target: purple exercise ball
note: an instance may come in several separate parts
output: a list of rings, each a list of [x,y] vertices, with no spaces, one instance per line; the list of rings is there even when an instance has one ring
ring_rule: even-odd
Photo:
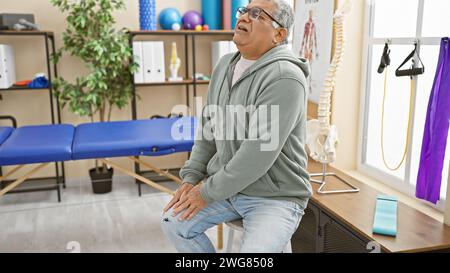
[[[197,25],[203,25],[203,21],[202,17],[200,13],[196,11],[189,11],[185,13],[182,19],[184,29],[194,30]]]

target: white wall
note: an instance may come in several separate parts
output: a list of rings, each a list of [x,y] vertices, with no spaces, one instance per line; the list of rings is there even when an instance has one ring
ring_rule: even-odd
[[[345,53],[341,67],[337,75],[336,86],[336,90],[333,97],[332,122],[337,126],[339,135],[339,142],[337,150],[337,160],[333,165],[341,169],[352,170],[356,170],[359,117],[360,94],[364,91],[360,89],[362,71],[361,62],[362,58],[363,36],[365,1],[361,0],[352,0],[352,10],[345,21],[347,41]]]

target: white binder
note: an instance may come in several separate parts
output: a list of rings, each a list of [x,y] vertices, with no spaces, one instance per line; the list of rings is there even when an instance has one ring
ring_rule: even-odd
[[[143,72],[144,82],[146,83],[161,82],[165,82],[165,68],[164,43],[159,41],[157,42],[150,42],[146,41],[142,43],[143,55]]]
[[[7,85],[6,80],[7,82],[6,75],[6,69],[4,59],[4,51],[2,48],[3,45],[0,45],[0,88],[9,88],[5,86]]]
[[[229,53],[234,53],[238,51],[238,49],[236,45],[233,41],[229,41]]]
[[[220,59],[221,58],[225,55],[229,53],[229,41],[215,41],[217,42],[212,42],[212,52],[211,50],[212,56],[212,70],[215,67]]]
[[[214,69],[220,59],[221,58],[225,55],[230,53],[234,53],[238,51],[237,47],[233,41],[219,41],[215,42],[212,42],[212,68]]]
[[[154,62],[153,62],[155,74],[154,75],[154,81],[157,82],[164,82],[166,81],[165,72],[165,61],[164,46],[164,42],[160,41],[156,41],[158,42],[154,42],[153,46],[154,54]]]
[[[143,46],[142,42],[138,41],[134,41],[136,42],[133,42],[133,50],[134,58],[135,62],[139,65],[138,69],[134,75],[134,79],[135,83],[139,84],[140,83],[144,83],[144,74],[143,53],[142,46]]]
[[[146,42],[142,42],[143,62],[143,75],[144,81],[145,83],[149,83],[154,82],[154,73],[155,75],[153,63],[154,58],[153,56],[154,52],[153,47],[153,42],[149,42],[145,41]]]
[[[0,88],[5,88],[3,89],[9,88],[16,82],[15,65],[14,57],[14,53],[13,49],[10,45],[0,44]]]

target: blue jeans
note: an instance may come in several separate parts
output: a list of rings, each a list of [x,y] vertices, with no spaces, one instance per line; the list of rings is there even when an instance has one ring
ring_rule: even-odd
[[[241,252],[246,253],[280,253],[289,241],[299,225],[301,219],[304,214],[304,208],[295,202],[248,196],[242,194],[238,194],[228,199],[212,203],[207,207],[201,211],[189,221],[180,221],[179,218],[183,212],[175,217],[172,216],[172,208],[162,216],[162,228],[167,237],[174,245],[179,252],[186,253],[215,253],[215,248],[205,233],[206,230],[218,224],[243,218],[244,231],[241,248]]]

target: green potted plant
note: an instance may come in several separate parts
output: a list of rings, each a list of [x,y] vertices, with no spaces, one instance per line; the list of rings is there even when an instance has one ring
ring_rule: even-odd
[[[66,0],[50,0],[61,12],[66,13],[67,27],[63,35],[63,45],[53,57],[53,62],[58,63],[64,52],[83,61],[89,71],[87,75],[78,77],[73,83],[59,77],[52,82],[55,93],[63,108],[67,106],[71,112],[83,117],[89,117],[92,122],[96,121],[105,122],[110,121],[112,110],[116,107],[121,109],[129,103],[133,93],[132,87],[133,75],[139,67],[133,60],[132,49],[130,45],[128,32],[124,29],[120,30],[113,29],[115,22],[112,13],[117,10],[124,9],[125,5],[122,0],[80,0],[76,1]],[[94,193],[106,193],[111,191],[113,170],[104,165],[100,166],[96,160],[96,167],[90,170]]]

